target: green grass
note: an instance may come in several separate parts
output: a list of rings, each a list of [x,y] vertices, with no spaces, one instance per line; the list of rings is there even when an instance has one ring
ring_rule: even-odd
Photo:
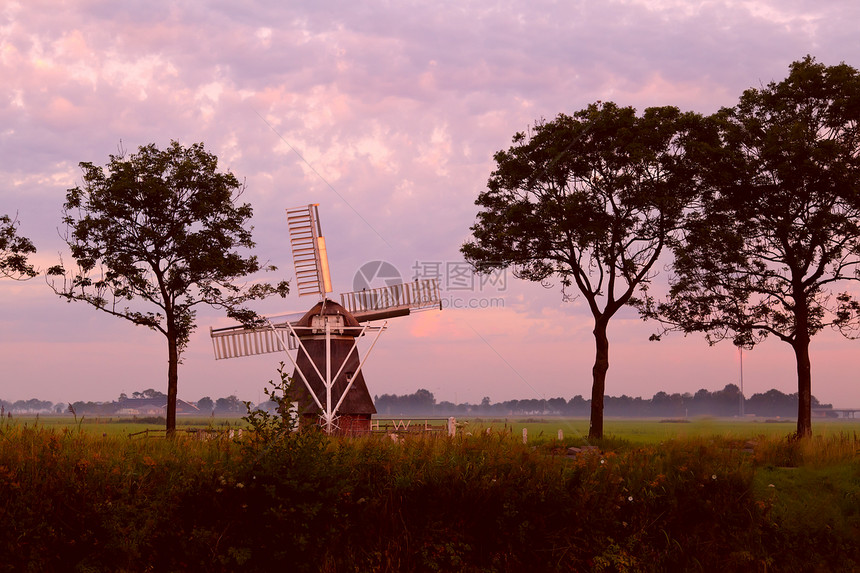
[[[632,419],[610,418],[605,421],[605,439],[626,441],[637,444],[658,444],[670,439],[707,437],[716,435],[735,439],[780,438],[795,432],[794,420],[772,422],[761,420],[743,420],[719,418],[692,418],[686,423],[665,422],[655,419]],[[508,418],[458,418],[459,432],[476,434],[490,428],[494,431],[506,431],[517,437],[521,437],[523,428],[527,429],[529,443],[540,443],[557,439],[558,431],[562,430],[565,445],[588,445],[588,418],[512,417]],[[66,415],[15,417],[15,423],[37,425],[47,428],[75,428],[97,436],[125,436],[146,430],[163,430],[164,419],[122,417],[118,416],[74,418]],[[241,417],[178,417],[177,430],[202,429],[224,430],[246,426]],[[813,433],[817,436],[860,433],[860,420],[813,420]],[[419,417],[415,417],[415,422],[424,421]]]
[[[142,417],[119,416],[93,417],[85,416],[76,418],[68,415],[49,415],[45,416],[29,416],[13,417],[12,422],[23,426],[38,427],[50,430],[60,430],[65,429],[81,431],[93,436],[112,437],[127,437],[147,430],[156,433],[165,429],[165,421],[163,417]],[[177,422],[177,430],[181,433],[187,430],[207,429],[218,430],[245,427],[246,423],[239,417],[178,417]]]
[[[643,444],[656,444],[671,439],[716,436],[739,439],[750,439],[763,437],[776,438],[788,436],[795,431],[795,424],[793,420],[775,422],[716,418],[694,418],[685,423],[667,422],[654,419],[613,419],[605,420],[604,435],[609,438]],[[589,419],[540,417],[520,418],[479,418],[463,420],[459,431],[475,433],[485,431],[487,427],[509,431],[512,435],[521,436],[523,428],[527,428],[529,442],[539,442],[557,439],[558,430],[562,430],[565,443],[571,445],[587,445]],[[813,433],[817,436],[828,436],[843,433],[860,433],[860,420],[814,420]]]
[[[569,458],[555,440],[557,428],[565,429],[565,445],[583,442],[587,420],[468,421],[454,439],[417,434],[395,441],[382,436],[347,439],[307,432],[260,440],[247,430],[241,439],[204,441],[182,434],[177,440],[127,439],[140,422],[41,417],[0,423],[0,571],[76,570],[87,571],[269,571],[277,568],[298,571],[691,571],[840,571],[860,567],[860,445],[852,424],[818,424],[813,440],[790,441],[791,425],[704,420],[689,424],[661,424],[657,421],[607,420],[608,434],[595,451]],[[522,444],[521,427],[529,427],[529,444]],[[218,427],[219,421],[204,419],[194,422]],[[772,437],[761,434],[776,425]]]

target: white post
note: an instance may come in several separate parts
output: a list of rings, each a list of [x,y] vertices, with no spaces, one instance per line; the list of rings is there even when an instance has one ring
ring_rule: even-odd
[[[563,430],[561,429],[559,429],[557,433],[557,437],[558,441],[563,441]]]
[[[522,433],[522,438],[523,444],[526,444],[527,442],[528,436],[528,432],[527,428],[523,428]]]
[[[448,433],[449,437],[454,437],[456,433],[456,421],[454,417],[449,417],[448,420]]]

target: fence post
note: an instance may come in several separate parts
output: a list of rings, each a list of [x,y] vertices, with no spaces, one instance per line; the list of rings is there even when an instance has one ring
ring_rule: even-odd
[[[454,417],[453,416],[448,418],[448,433],[449,437],[454,437],[456,433],[456,421]]]
[[[527,442],[528,436],[528,432],[527,428],[523,428],[522,433],[522,438],[523,444],[526,444]]]
[[[558,442],[559,441],[563,441],[563,430],[561,429],[559,429],[557,435]]]

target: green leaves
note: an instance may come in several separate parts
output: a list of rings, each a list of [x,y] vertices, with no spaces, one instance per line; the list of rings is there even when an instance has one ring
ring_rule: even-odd
[[[288,292],[286,281],[276,285],[256,283],[248,287],[235,281],[262,270],[256,257],[241,252],[254,247],[248,222],[252,215],[251,205],[238,203],[243,187],[233,174],[218,172],[217,157],[205,151],[202,142],[185,147],[174,141],[162,151],[153,144],[140,147],[136,154],[113,156],[105,168],[83,161],[83,183],[67,191],[63,220],[67,227],[66,241],[78,269],[69,272],[60,264],[49,269],[53,291],[68,300],[80,300],[106,312],[162,333],[167,338],[169,353],[169,394],[175,402],[176,366],[195,326],[196,306],[206,304],[253,321],[254,313],[242,307],[248,301]],[[172,420],[168,405],[168,427]]]
[[[561,114],[551,122],[539,121],[529,134],[515,134],[512,147],[495,155],[497,167],[476,203],[482,208],[472,229],[474,239],[461,246],[461,251],[479,272],[511,267],[517,277],[542,283],[551,277],[558,277],[564,291],[573,286],[586,300],[595,322],[596,359],[594,373],[591,436],[602,436],[602,406],[603,386],[609,363],[606,330],[609,319],[624,305],[648,305],[647,286],[655,274],[654,266],[666,246],[678,235],[687,211],[695,195],[695,172],[687,156],[687,145],[702,128],[702,118],[694,114],[683,114],[675,107],[648,108],[640,118],[632,107],[622,108],[613,103],[597,102],[571,116]],[[638,290],[642,298],[633,297]]]
[[[736,107],[722,110],[712,118],[719,135],[718,144],[703,150],[700,160],[703,184],[703,208],[676,253],[675,270],[677,274],[665,314],[687,331],[701,330],[720,337],[733,332],[749,345],[771,333],[790,343],[815,334],[827,325],[842,326],[852,317],[849,300],[832,306],[827,284],[855,279],[860,251],[860,135],[856,111],[860,96],[860,73],[846,65],[827,67],[808,57],[791,65],[788,79],[745,91]]]
[[[669,299],[654,312],[672,329],[703,332],[711,343],[730,337],[736,345],[749,348],[771,334],[792,346],[797,364],[799,401],[798,436],[811,434],[811,372],[809,352],[810,338],[829,325],[850,336],[860,327],[859,302],[846,291],[833,300],[833,284],[860,280],[860,118],[860,72],[844,64],[827,68],[809,56],[792,64],[787,79],[744,92],[736,107],[722,110],[709,119],[717,137],[699,148],[697,160],[701,181],[700,208],[687,227],[684,240],[673,244],[676,257]]]
[[[575,283],[584,296],[592,302],[605,296],[607,310],[629,301],[637,287],[651,279],[651,269],[663,247],[679,226],[684,209],[694,195],[693,173],[685,148],[695,130],[700,129],[701,117],[682,113],[675,107],[649,108],[639,118],[633,108],[598,102],[569,116],[561,113],[553,122],[539,121],[528,134],[515,134],[512,147],[495,154],[497,167],[476,203],[482,208],[472,229],[474,238],[460,249],[479,271],[512,266],[519,277],[540,282],[557,275],[563,284]]]
[[[84,185],[68,190],[64,218],[69,228],[68,242],[79,269],[59,291],[176,338],[182,348],[194,327],[191,307],[203,303],[228,308],[277,292],[278,288],[259,285],[248,291],[230,287],[234,279],[260,271],[256,257],[240,255],[235,249],[254,247],[250,232],[245,226],[252,213],[250,205],[234,203],[241,192],[241,186],[233,174],[217,172],[217,157],[206,152],[201,143],[186,148],[173,141],[167,149],[161,151],[154,145],[143,146],[132,156],[111,156],[107,169],[85,162],[81,164]],[[160,313],[148,314],[115,305],[118,300],[140,300],[159,307]],[[91,288],[103,289],[113,304],[86,292]],[[98,268],[102,269],[102,280],[95,284],[89,276]],[[53,267],[54,277],[61,270]]]
[[[18,233],[18,224],[17,217],[13,219],[4,214],[0,216],[0,277],[11,278],[17,280],[24,280],[36,276],[37,272],[28,261],[28,255],[36,253],[36,249],[32,242]]]

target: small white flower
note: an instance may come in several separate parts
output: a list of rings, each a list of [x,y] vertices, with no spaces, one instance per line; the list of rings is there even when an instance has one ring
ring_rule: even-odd
[[[773,484],[768,484],[767,488],[768,487],[771,488],[775,488],[775,485]]]
[[[629,496],[628,499],[629,502],[632,502],[633,500],[633,496]]]
[[[604,458],[603,460],[602,458],[600,461],[601,464],[604,464],[605,462]]]
[[[717,475],[715,473],[713,476],[712,474],[712,479],[715,480],[717,479]]]

